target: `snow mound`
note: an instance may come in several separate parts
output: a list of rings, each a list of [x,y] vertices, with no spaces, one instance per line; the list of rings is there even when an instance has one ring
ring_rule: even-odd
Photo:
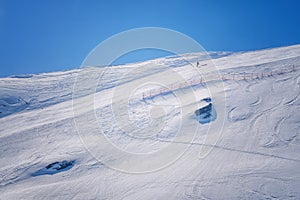
[[[10,78],[31,78],[35,75],[31,74],[25,74],[23,75],[14,75],[8,77]]]

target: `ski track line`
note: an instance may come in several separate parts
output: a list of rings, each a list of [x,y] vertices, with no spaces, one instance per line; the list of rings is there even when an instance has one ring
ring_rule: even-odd
[[[253,129],[254,128],[256,123],[259,118],[265,115],[275,111],[278,109],[278,106],[282,105],[283,100],[282,99],[279,103],[269,108],[262,111],[260,111],[254,119],[250,121],[250,129]]]
[[[192,145],[203,146],[215,148],[226,150],[230,151],[243,153],[255,155],[268,157],[281,159],[296,162],[300,162],[300,160],[296,159],[289,158],[281,156],[274,155],[266,153],[251,151],[236,149],[228,147],[225,147],[217,145],[209,144],[194,142],[178,142],[170,141],[159,139],[148,138],[150,139],[148,140],[158,141],[156,142],[173,143],[187,145]],[[139,139],[141,138],[132,137],[135,139]]]
[[[249,104],[250,107],[254,107],[259,105],[260,103],[261,105],[262,99],[260,96],[256,96],[257,98],[257,100]]]
[[[279,132],[280,128],[282,124],[287,118],[288,117],[282,117],[276,124],[274,128],[274,130],[276,133],[277,135]]]

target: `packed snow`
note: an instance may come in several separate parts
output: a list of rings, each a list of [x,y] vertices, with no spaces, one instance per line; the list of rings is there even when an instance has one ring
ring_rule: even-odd
[[[211,59],[201,53],[195,53],[163,58],[137,63],[107,67],[89,67],[60,72],[38,74],[18,75],[0,79],[0,199],[247,199],[300,199],[300,95],[300,45],[293,46],[239,53],[217,52],[208,53]],[[89,82],[97,82],[95,88],[89,88]],[[196,70],[202,72],[200,77]],[[195,66],[199,61],[199,69]]]

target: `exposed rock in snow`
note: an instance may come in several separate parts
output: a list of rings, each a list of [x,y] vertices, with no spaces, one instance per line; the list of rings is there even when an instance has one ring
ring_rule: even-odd
[[[157,86],[160,80],[167,82],[163,86],[167,89],[174,85],[182,84],[175,77],[178,72],[187,84],[196,78],[201,78],[191,70],[191,66],[186,64],[195,61],[200,54],[195,53],[181,57],[171,57],[122,66],[112,66],[104,72],[100,82],[95,74],[103,72],[104,68],[92,67],[68,71],[16,77],[0,78],[0,199],[221,199],[300,199],[300,130],[299,126],[300,112],[300,45],[287,47],[250,52],[226,54],[214,52],[212,63],[206,60],[200,62],[199,66],[210,69],[213,75],[219,72],[232,74],[233,79],[222,79],[176,88],[176,91],[162,92],[145,99],[136,98],[136,88],[143,92]],[[95,89],[85,86],[75,88],[83,94],[89,89],[93,91],[92,95],[76,95],[72,101],[75,83],[85,83],[90,80],[99,83]],[[215,64],[220,71],[213,70]],[[150,170],[140,172],[141,168]],[[291,66],[295,66],[290,70],[285,70]],[[148,167],[155,166],[157,170]],[[206,125],[199,124],[212,122]],[[274,71],[281,73],[268,73]],[[45,174],[56,174],[51,176]]]
[[[215,120],[217,118],[217,114],[212,103],[209,103],[209,104],[195,111],[195,115],[197,116],[199,121],[201,124],[205,124]],[[203,100],[206,101],[208,101],[208,99]]]
[[[32,174],[32,176],[46,175],[47,174],[52,175],[61,172],[66,171],[70,169],[74,166],[75,162],[74,160],[70,161],[67,161],[66,160],[59,162],[55,162],[48,165],[44,168],[37,171]]]

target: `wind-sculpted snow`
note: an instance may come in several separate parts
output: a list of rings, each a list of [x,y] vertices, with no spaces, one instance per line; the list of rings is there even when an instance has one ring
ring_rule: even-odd
[[[199,64],[200,68],[207,68],[201,83],[185,85],[173,75],[179,73],[184,81],[201,80],[191,70],[196,66],[195,59],[202,54],[194,54],[164,58],[138,63],[107,68],[91,67],[68,71],[26,76],[17,76],[0,79],[0,199],[300,199],[300,193],[300,124],[300,91],[300,45],[245,53],[214,53],[212,60],[203,59]],[[150,158],[153,163],[163,163],[175,154],[169,151],[181,148],[185,149],[184,153],[167,165],[155,170],[137,174],[124,169],[137,156],[158,155]],[[209,105],[216,110],[216,118],[208,123],[201,124],[195,111]],[[98,72],[103,72],[91,98],[85,85],[77,89],[78,95],[74,94],[74,83],[89,80],[98,80]],[[114,147],[125,154],[114,157],[94,151]],[[152,163],[146,160],[134,163],[133,169],[148,168]],[[98,134],[102,134],[112,146],[99,146]],[[102,133],[93,131],[93,116]],[[221,134],[214,128],[221,120]],[[166,84],[156,84],[153,80],[164,79]],[[142,98],[141,94],[156,91],[146,98]],[[218,77],[210,81],[204,81],[210,77]],[[219,98],[224,91],[226,99]],[[133,86],[137,89],[128,94]],[[90,106],[88,99],[94,100]],[[212,68],[213,63],[219,71]],[[83,124],[77,119],[84,119]],[[105,155],[98,159],[97,155]]]
[[[9,94],[7,94],[3,93],[0,98],[0,117],[3,117],[7,115],[21,111],[27,108],[29,104],[29,102],[27,102],[20,97],[21,96],[16,96]]]

